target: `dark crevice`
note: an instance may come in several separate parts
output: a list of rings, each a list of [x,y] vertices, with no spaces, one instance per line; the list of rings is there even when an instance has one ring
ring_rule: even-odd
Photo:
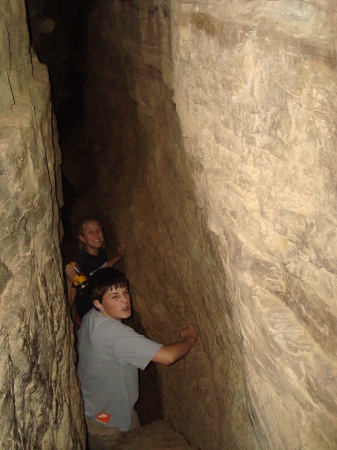
[[[83,109],[83,97],[87,73],[87,34],[88,28],[87,17],[94,3],[81,0],[72,3],[67,0],[46,0],[42,2],[35,0],[26,0],[27,18],[31,42],[40,61],[48,67],[51,85],[52,99],[58,126],[60,146],[63,160],[62,175],[64,205],[61,211],[64,233],[62,245],[62,256],[65,263],[74,258],[77,253],[76,225],[86,216],[96,217],[106,223],[94,201],[94,194],[96,174],[90,147],[85,136],[86,121]],[[140,373],[140,398],[136,407],[143,425],[162,418],[162,409],[157,370],[155,365],[150,364],[144,373]],[[130,324],[139,332],[144,333],[139,318],[135,314]],[[106,236],[110,245],[114,245],[114,231],[110,229]],[[79,206],[85,204],[86,208]]]

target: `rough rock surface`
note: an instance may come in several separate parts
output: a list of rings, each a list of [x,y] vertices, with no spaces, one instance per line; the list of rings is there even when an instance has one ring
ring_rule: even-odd
[[[0,408],[1,414],[0,449],[60,449],[84,448],[85,438],[82,403],[75,371],[73,336],[65,300],[60,253],[59,205],[61,201],[60,176],[60,155],[57,132],[50,101],[50,88],[47,68],[39,63],[36,57],[30,50],[27,26],[23,1],[18,0],[1,1],[0,6],[0,190],[1,194],[0,213],[0,296]]]
[[[193,444],[205,449],[337,449],[337,374],[336,351],[337,338],[336,189],[336,62],[337,14],[335,2],[327,0],[295,1],[156,1],[126,2],[97,0],[88,21],[88,75],[86,85],[86,113],[88,140],[97,167],[99,187],[95,202],[113,223],[120,240],[129,240],[126,264],[136,309],[140,311],[144,326],[150,336],[165,343],[176,339],[179,328],[192,321],[199,331],[200,340],[189,356],[177,364],[161,371],[165,415]]]
[[[335,450],[337,446],[337,342],[336,123],[337,87],[336,68],[337,14],[335,0],[230,1],[226,0],[118,1],[98,0],[89,5],[87,53],[83,65],[88,71],[85,89],[85,127],[67,138],[70,149],[78,134],[86,152],[82,167],[73,170],[83,148],[66,157],[66,173],[73,173],[78,189],[93,179],[95,190],[84,193],[83,200],[73,211],[84,213],[94,206],[115,228],[119,240],[130,242],[125,261],[135,307],[149,336],[161,342],[172,342],[182,327],[193,322],[201,337],[186,359],[160,370],[165,418],[194,445],[203,449],[278,449]],[[51,106],[47,71],[30,52],[23,0],[0,1],[0,69],[0,133],[1,249],[0,362],[1,448],[71,449],[84,447],[83,412],[75,373],[73,346],[62,281],[59,249],[60,155]],[[155,428],[167,444],[167,433],[155,424],[145,430],[154,448],[159,448]],[[133,435],[139,449],[138,432]]]

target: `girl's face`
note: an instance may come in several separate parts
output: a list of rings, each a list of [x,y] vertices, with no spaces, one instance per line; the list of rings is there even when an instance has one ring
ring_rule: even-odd
[[[103,246],[104,242],[104,238],[103,231],[101,226],[98,222],[94,221],[90,221],[83,226],[83,230],[82,235],[79,235],[79,239],[84,243],[84,247],[87,252],[91,254],[98,254],[98,250]]]

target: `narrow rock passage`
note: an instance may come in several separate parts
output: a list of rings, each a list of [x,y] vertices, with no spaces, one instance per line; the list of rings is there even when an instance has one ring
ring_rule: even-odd
[[[2,435],[20,439],[29,431],[29,445],[23,448],[39,448],[33,440],[53,443],[57,436],[59,449],[76,448],[77,435],[84,436],[83,414],[72,359],[65,360],[70,343],[62,283],[57,251],[58,206],[63,204],[62,219],[65,232],[84,216],[97,216],[106,225],[108,242],[129,242],[124,264],[132,289],[134,306],[150,339],[167,343],[189,322],[201,333],[198,345],[186,359],[159,373],[164,415],[190,442],[203,450],[244,449],[337,449],[337,422],[336,357],[337,335],[336,128],[337,105],[336,52],[337,11],[334,0],[275,2],[152,0],[136,1],[104,0],[70,2],[65,0],[26,0],[32,43],[40,61],[48,66],[52,87],[52,99],[62,153],[63,194],[56,128],[48,126],[53,110],[37,96],[48,96],[47,80],[35,57],[32,71],[28,40],[20,46],[23,12],[16,18],[12,4],[24,2],[10,0],[4,26],[3,90],[1,105],[6,134],[15,122],[1,156],[4,160],[1,185],[5,194],[0,272],[7,284],[3,293],[2,338],[10,353],[5,370],[6,401],[13,400]],[[22,411],[36,410],[41,403],[45,413],[25,416]],[[71,392],[71,413],[67,409],[64,393]],[[68,432],[68,415],[76,426]],[[22,303],[8,302],[17,293]],[[55,410],[47,411],[51,394]],[[59,378],[53,379],[56,362],[59,369]],[[23,112],[27,99],[34,105]],[[26,399],[17,386],[28,392]],[[23,350],[20,358],[15,347]],[[50,248],[51,235],[55,253]],[[26,360],[27,348],[32,358]]]

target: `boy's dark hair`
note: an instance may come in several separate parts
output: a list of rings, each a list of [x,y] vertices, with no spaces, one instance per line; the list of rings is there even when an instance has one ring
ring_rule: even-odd
[[[129,283],[125,275],[121,272],[113,268],[108,267],[97,270],[90,279],[89,287],[92,301],[97,300],[102,304],[103,297],[106,292],[112,287],[116,289],[119,287],[129,287]]]

